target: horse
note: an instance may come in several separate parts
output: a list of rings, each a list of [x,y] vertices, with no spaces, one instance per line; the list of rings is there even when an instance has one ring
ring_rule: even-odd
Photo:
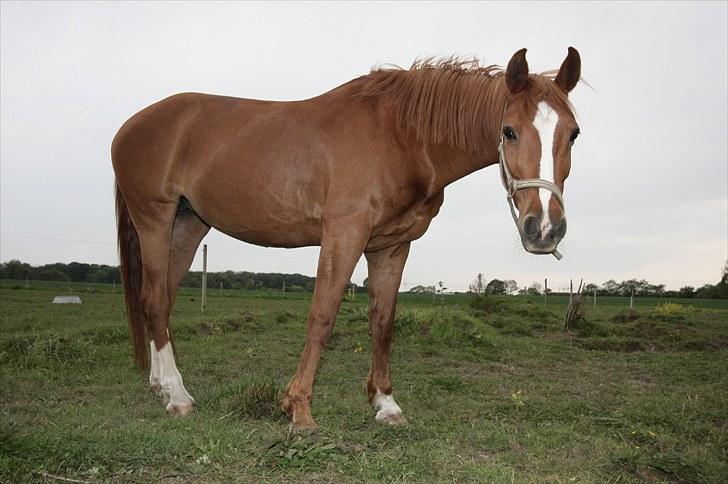
[[[363,253],[368,265],[369,322],[373,343],[371,367],[367,380],[367,394],[377,422],[396,425],[408,422],[393,396],[389,365],[397,294],[411,242],[422,236],[442,206],[445,186],[477,170],[498,163],[523,247],[534,254],[554,254],[567,229],[562,194],[571,164],[571,147],[579,131],[568,95],[580,79],[581,61],[578,51],[571,47],[559,70],[541,74],[529,73],[525,48],[515,52],[505,69],[457,58],[416,60],[410,69],[382,66],[312,99],[287,102],[266,101],[193,93],[176,94],[149,106],[126,120],[112,141],[111,154],[114,172],[119,256],[129,325],[136,364],[149,372],[149,386],[162,397],[170,417],[190,414],[196,403],[186,389],[176,364],[168,321],[181,280],[190,267],[197,248],[211,227],[244,242],[272,247],[320,246],[315,286],[306,327],[306,339],[296,372],[285,389],[282,406],[296,429],[316,427],[311,410],[314,381],[322,351],[333,328],[340,303],[355,266]]]

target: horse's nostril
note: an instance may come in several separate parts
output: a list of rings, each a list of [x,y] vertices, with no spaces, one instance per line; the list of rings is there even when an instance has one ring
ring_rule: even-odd
[[[562,239],[565,235],[567,227],[566,219],[562,218],[557,224],[552,227],[551,231],[551,235],[554,239],[558,239],[558,240]]]
[[[538,237],[540,231],[539,227],[540,223],[537,217],[532,215],[528,215],[524,218],[523,225],[523,231],[526,236],[531,239]]]

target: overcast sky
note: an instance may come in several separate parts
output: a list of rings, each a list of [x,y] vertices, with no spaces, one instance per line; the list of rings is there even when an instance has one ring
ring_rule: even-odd
[[[551,288],[564,288],[571,278],[601,283],[609,279],[644,278],[671,288],[717,282],[728,253],[728,192],[727,3],[604,4],[490,3],[210,3],[1,3],[0,82],[0,261],[19,259],[33,264],[78,261],[116,265],[113,176],[109,153],[110,142],[120,125],[136,111],[175,92],[196,91],[252,98],[291,100],[315,96],[387,62],[407,66],[417,57],[459,55],[480,57],[485,63],[505,65],[515,51],[526,46],[532,72],[558,68],[571,44],[581,52],[583,76],[593,88],[581,84],[572,93],[582,134],[574,148],[572,171],[564,190],[570,230],[560,247],[564,260],[526,254],[521,247],[495,166],[471,175],[447,188],[443,208],[424,237],[414,243],[404,276],[406,287],[443,281],[451,290],[464,290],[479,271],[488,278],[515,279],[522,285],[549,278]],[[210,270],[315,273],[318,248],[266,249],[245,244],[213,231],[207,237]],[[352,277],[359,284],[367,274],[363,258]],[[192,269],[202,268],[199,256]]]

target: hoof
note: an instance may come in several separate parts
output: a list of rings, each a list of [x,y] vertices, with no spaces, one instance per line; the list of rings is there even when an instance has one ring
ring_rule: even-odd
[[[288,430],[289,434],[293,434],[301,436],[310,436],[317,435],[319,431],[319,427],[314,421],[304,424],[299,424],[291,423]]]
[[[375,418],[376,422],[393,426],[402,426],[408,423],[407,419],[400,413],[381,414],[383,412],[378,412]]]
[[[194,403],[169,403],[166,408],[167,414],[171,417],[182,417],[188,415],[193,412],[194,408]]]
[[[308,432],[317,430],[318,426],[311,416],[304,414],[299,416],[294,414],[291,425],[291,429],[295,432]]]
[[[286,395],[284,398],[281,409],[287,414],[291,420],[291,430],[294,432],[316,430],[318,426],[311,415],[308,400],[304,399],[291,397],[290,395]]]

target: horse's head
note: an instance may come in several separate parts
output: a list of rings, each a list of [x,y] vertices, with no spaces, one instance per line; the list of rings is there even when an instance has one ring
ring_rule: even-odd
[[[576,49],[570,47],[568,54],[555,77],[529,74],[525,56],[526,48],[515,53],[508,64],[505,75],[508,97],[501,124],[500,164],[503,181],[517,212],[511,207],[524,247],[529,253],[561,255],[555,249],[565,234],[567,225],[562,196],[565,181],[569,174],[571,163],[571,148],[580,131],[568,100],[568,94],[580,79],[580,57]]]

